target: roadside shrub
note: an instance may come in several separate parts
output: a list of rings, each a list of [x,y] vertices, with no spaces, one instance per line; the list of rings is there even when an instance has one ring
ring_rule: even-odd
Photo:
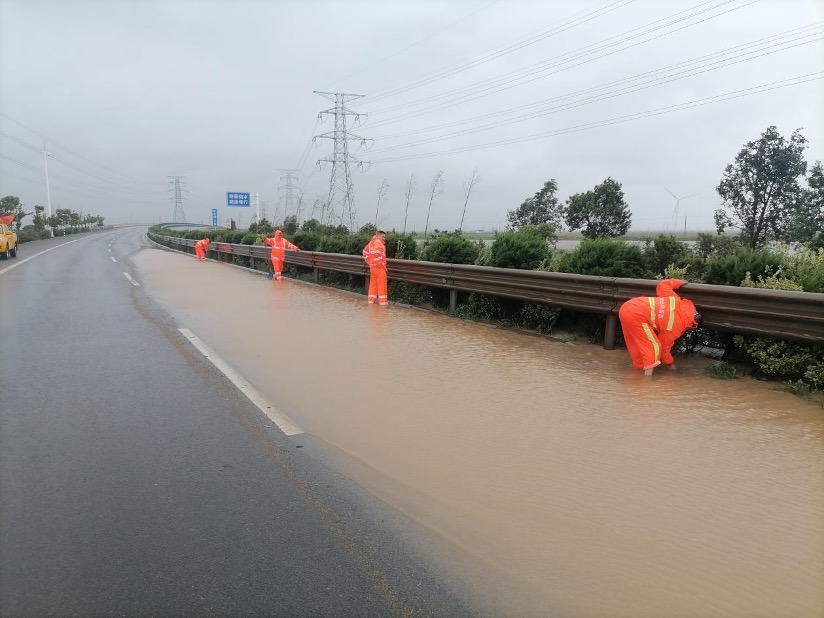
[[[478,245],[467,239],[459,233],[447,233],[439,235],[430,243],[425,247],[421,255],[422,260],[441,263],[458,264],[474,264],[480,252]]]
[[[584,241],[574,250],[566,254],[560,265],[560,272],[599,276],[637,278],[650,278],[651,274],[646,267],[646,261],[643,253],[639,247],[621,241],[610,239],[589,239]]]
[[[815,389],[824,388],[824,347],[766,338],[737,336],[733,338],[735,344],[755,366],[757,373],[785,380],[798,381]],[[753,281],[748,273],[743,283],[749,287],[799,290],[801,286],[795,282],[780,278],[780,270],[773,275]]]
[[[731,364],[724,361],[718,361],[720,362],[715,362],[705,368],[705,372],[711,377],[715,379],[728,380],[738,378],[736,367]]]
[[[792,342],[763,338],[736,336],[735,341],[736,346],[743,351],[756,367],[757,373],[767,376],[787,380],[799,380],[817,389],[824,387],[824,346],[816,346]]]
[[[372,235],[363,233],[357,233],[346,238],[346,245],[344,253],[352,255],[362,255],[363,248],[368,244],[372,237]],[[389,250],[387,245],[387,258],[389,256]],[[387,236],[387,243],[388,245],[388,234]]]
[[[460,317],[484,321],[497,321],[509,326],[534,330],[541,334],[550,334],[561,313],[560,309],[541,304],[474,293],[469,293],[465,303],[459,305],[456,314]]]
[[[550,223],[533,224],[521,225],[516,232],[522,233],[531,234],[540,238],[546,242],[552,243],[554,244],[557,240],[557,230],[556,226]]]
[[[415,260],[419,258],[419,248],[417,243],[411,234],[402,234],[395,232],[391,232],[386,235],[386,249],[388,258]]]
[[[327,236],[323,235],[320,239],[315,251],[330,253],[346,253],[347,245],[345,237],[331,236]]]
[[[689,256],[691,252],[687,246],[672,235],[666,236],[662,234],[654,240],[648,238],[645,243],[644,254],[647,270],[657,276],[661,276],[669,266],[682,267],[687,265]]]
[[[766,278],[775,275],[783,265],[785,259],[781,254],[765,249],[759,249],[755,250],[741,247],[736,249],[734,253],[723,256],[710,257],[706,262],[705,283],[717,285],[740,286],[749,272],[752,279]]]
[[[18,242],[22,243],[50,238],[49,232],[44,228],[39,228],[33,225],[25,225],[17,232]]]
[[[532,270],[537,269],[542,262],[549,257],[550,253],[545,240],[531,232],[505,232],[496,238],[491,247],[489,258],[489,265],[497,267]]]
[[[310,231],[298,231],[290,240],[304,251],[316,251],[323,237],[319,233]]]
[[[786,276],[800,285],[802,290],[806,292],[824,292],[824,248],[816,249],[805,248],[788,257],[785,263],[784,270]]]
[[[722,234],[718,235],[707,233],[699,233],[695,251],[701,258],[717,257],[721,257],[733,254],[737,249],[741,247],[741,242],[735,237],[727,236]]]
[[[762,276],[755,282],[751,277],[751,273],[748,272],[740,287],[761,288],[790,291],[803,291],[802,286],[793,281],[783,277],[780,268],[776,273],[766,278]]]
[[[432,289],[428,287],[397,281],[390,281],[388,287],[388,297],[393,301],[413,305],[419,305],[426,304],[432,301]]]

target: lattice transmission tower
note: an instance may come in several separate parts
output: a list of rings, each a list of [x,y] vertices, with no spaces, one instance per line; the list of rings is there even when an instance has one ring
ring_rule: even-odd
[[[333,139],[333,152],[331,156],[324,157],[317,162],[319,168],[329,162],[332,166],[326,214],[321,217],[328,222],[338,217],[342,224],[347,219],[351,230],[356,224],[356,211],[354,205],[354,190],[350,170],[350,166],[362,167],[367,164],[349,153],[349,142],[358,140],[363,146],[368,140],[347,130],[347,116],[354,116],[357,122],[359,115],[345,105],[350,101],[366,95],[313,91],[317,94],[334,102],[334,108],[321,111],[318,116],[320,120],[330,114],[334,116],[334,130],[314,137],[313,142],[320,138]]]
[[[174,201],[174,206],[173,223],[186,222],[186,218],[183,207],[183,201],[187,198],[182,194],[186,192],[184,176],[169,176],[169,191],[173,194],[169,199]]]
[[[279,206],[283,207],[284,217],[294,214],[297,216],[297,208],[296,206],[299,202],[301,191],[300,187],[296,187],[293,183],[297,181],[298,178],[296,174],[298,170],[292,169],[279,169],[286,174],[280,177],[281,184],[278,186],[279,198]]]

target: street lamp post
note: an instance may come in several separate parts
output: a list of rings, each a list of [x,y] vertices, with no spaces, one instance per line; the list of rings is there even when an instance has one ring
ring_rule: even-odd
[[[48,171],[48,156],[50,156],[46,149],[46,144],[44,139],[43,143],[44,165],[47,196],[48,217],[47,221],[51,237],[55,237],[51,226],[50,221],[52,215],[50,191],[50,187]]]

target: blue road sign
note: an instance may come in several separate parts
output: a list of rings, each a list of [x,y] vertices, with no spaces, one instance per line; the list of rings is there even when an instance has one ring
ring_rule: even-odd
[[[234,207],[250,207],[250,193],[228,192],[227,195],[227,206]]]
[[[211,212],[212,212],[212,225],[213,227],[217,227],[218,223],[218,210],[214,207]]]

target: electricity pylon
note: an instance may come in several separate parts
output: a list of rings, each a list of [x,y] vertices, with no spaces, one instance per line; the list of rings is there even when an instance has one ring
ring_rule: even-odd
[[[182,193],[186,191],[185,186],[185,181],[183,176],[169,176],[170,192],[172,192],[172,197],[169,199],[174,201],[174,206],[173,223],[186,222],[186,219],[183,207],[183,201],[185,198]]]
[[[297,175],[294,173],[299,170],[291,169],[282,169],[278,171],[286,172],[284,176],[281,176],[279,180],[283,183],[278,186],[278,190],[280,194],[279,201],[279,205],[283,206],[284,217],[294,214],[297,215],[295,206],[296,200],[296,189],[298,193],[297,197],[299,201],[301,189],[293,185],[293,181],[297,181]]]
[[[355,226],[356,214],[354,203],[354,189],[350,172],[350,164],[363,168],[364,163],[349,153],[349,141],[358,140],[363,146],[367,139],[348,131],[346,127],[346,116],[354,116],[357,122],[359,114],[349,109],[345,103],[366,95],[313,91],[317,94],[334,102],[334,108],[321,111],[318,116],[320,120],[331,113],[334,117],[334,130],[314,137],[314,143],[318,138],[333,139],[333,155],[319,159],[317,163],[320,168],[324,162],[332,164],[328,200],[328,214],[330,221],[333,216],[339,216],[341,223],[348,218],[350,230]]]

